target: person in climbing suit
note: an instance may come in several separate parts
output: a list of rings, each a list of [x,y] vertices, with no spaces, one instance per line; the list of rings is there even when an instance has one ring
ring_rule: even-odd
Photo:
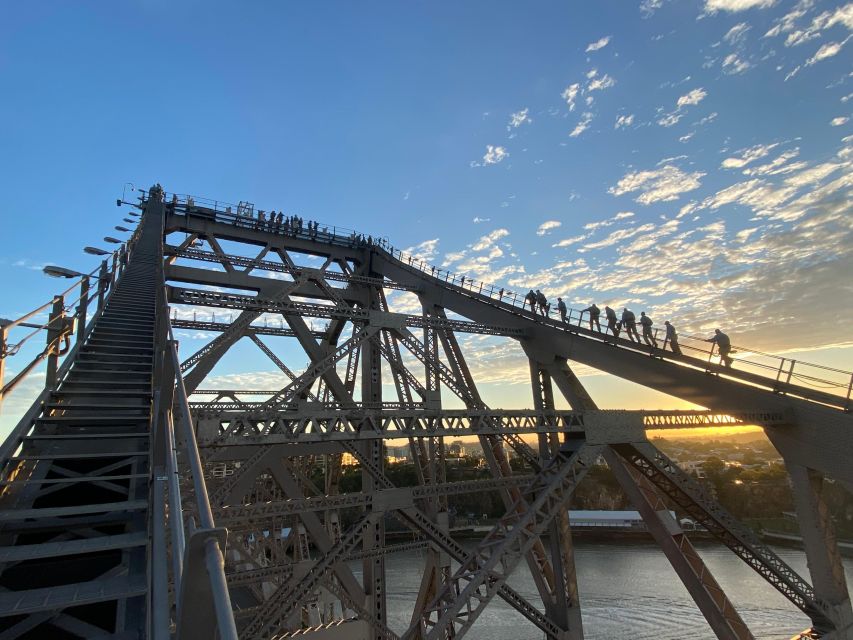
[[[636,328],[636,315],[626,307],[623,310],[621,322],[627,333],[629,338],[633,342],[640,343],[640,337]]]
[[[596,330],[600,332],[601,328],[599,320],[600,314],[600,310],[594,302],[589,307],[584,310],[585,313],[589,313],[589,324],[590,330]],[[615,320],[615,313],[614,318]]]
[[[652,330],[653,322],[650,317],[646,315],[643,310],[641,314],[640,322],[643,328],[643,339],[646,344],[657,348],[658,344],[653,334]]]
[[[536,293],[531,289],[525,297],[526,303],[530,305],[532,311],[535,315],[536,311],[536,306],[537,300]]]
[[[605,308],[605,314],[607,322],[607,327],[611,332],[614,338],[618,338],[620,333],[620,326],[617,320],[617,316],[615,310],[606,305]]]
[[[731,342],[728,336],[719,329],[715,329],[715,335],[711,338],[707,339],[706,342],[716,343],[718,349],[721,362],[728,368],[731,368],[733,360],[730,356],[731,350]]]
[[[679,355],[682,353],[678,344],[678,336],[675,327],[668,320],[665,321],[666,331],[666,336],[664,342],[663,349],[665,350],[668,342],[671,349],[674,354]]]

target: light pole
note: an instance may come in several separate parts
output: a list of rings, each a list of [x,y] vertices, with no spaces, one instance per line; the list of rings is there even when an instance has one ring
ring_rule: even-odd
[[[95,247],[88,246],[83,249],[85,253],[92,255],[100,256],[109,255],[112,253],[106,250]]]
[[[124,203],[127,185],[128,186],[129,184],[133,191],[137,189],[134,184],[130,182],[126,182],[123,186],[122,195],[121,199],[116,200],[117,206],[120,207]],[[131,202],[126,204],[132,204]]]

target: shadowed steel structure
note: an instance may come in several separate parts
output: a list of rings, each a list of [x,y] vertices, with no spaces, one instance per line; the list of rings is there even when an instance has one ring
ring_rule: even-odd
[[[393,248],[386,239],[236,205],[165,193],[157,186],[140,199],[141,221],[111,269],[103,268],[96,313],[77,312],[77,341],[58,368],[59,345],[73,330],[63,321],[50,328],[48,386],[2,446],[0,638],[197,638],[430,639],[463,637],[496,597],[530,621],[530,637],[577,640],[584,637],[568,509],[574,492],[597,460],[607,464],[718,639],[754,637],[671,513],[673,509],[701,525],[804,613],[804,638],[853,639],[853,613],[829,513],[820,486],[830,478],[853,490],[853,420],[850,413],[852,374],[742,349],[733,369],[717,364],[705,342],[682,335],[680,355],[586,327],[577,311],[560,320],[525,309],[524,296],[430,266]],[[645,437],[647,429],[746,425],[761,425],[788,468],[810,574],[800,576]],[[488,336],[527,358],[532,396],[530,409],[505,411],[485,404],[465,355],[466,335]],[[698,411],[601,411],[574,372],[579,363],[705,407]],[[282,374],[280,389],[204,389],[202,383],[233,346],[244,338]],[[426,561],[406,629],[389,626],[385,567],[395,552],[424,549]],[[479,492],[499,493],[506,512],[470,550],[452,538],[448,498]],[[488,477],[449,481],[445,442],[447,437],[476,439],[484,453]],[[386,445],[405,442],[417,476],[416,486],[396,486],[386,471]],[[179,351],[174,329],[199,331],[211,340],[194,354]],[[532,599],[511,588],[511,573],[524,562],[533,576],[537,595]],[[344,492],[341,481],[345,464],[357,464],[361,490]],[[404,543],[385,540],[390,522],[412,534]],[[281,338],[299,346],[305,358],[286,357]],[[0,332],[5,360],[9,324]],[[524,471],[512,471],[510,456],[521,460]],[[350,569],[353,560],[363,563],[360,578]],[[571,409],[556,409],[558,393]]]

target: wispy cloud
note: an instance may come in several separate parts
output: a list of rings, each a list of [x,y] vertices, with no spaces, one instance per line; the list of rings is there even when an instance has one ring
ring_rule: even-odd
[[[486,152],[483,157],[482,160],[483,165],[492,165],[500,163],[509,156],[509,152],[502,146],[487,145]]]
[[[618,116],[616,121],[614,125],[614,129],[619,129],[626,128],[632,125],[634,121],[635,117],[632,113],[629,115],[622,115]]]
[[[528,116],[529,111],[528,107],[511,114],[509,124],[508,122],[507,130],[511,130],[513,128],[517,128],[525,124],[531,123],[532,119]]]
[[[843,116],[845,117],[838,117],[834,118],[830,121],[830,125],[834,127],[841,126],[845,124],[849,121],[849,117]]]
[[[585,50],[587,52],[593,52],[601,49],[607,46],[611,39],[611,36],[606,36],[588,45]]]
[[[676,108],[680,109],[687,106],[693,106],[697,105],[707,96],[707,92],[702,88],[696,88],[686,94],[679,97],[676,104]]]
[[[574,110],[576,105],[576,101],[580,91],[580,83],[575,83],[568,86],[561,94],[563,98],[566,102],[568,106],[570,111]]]
[[[720,166],[728,169],[741,168],[768,155],[774,149],[778,146],[778,142],[772,144],[758,145],[739,151],[740,156],[731,157],[724,159]]]
[[[685,172],[673,165],[666,165],[658,169],[652,170],[631,172],[623,177],[617,184],[608,190],[613,196],[620,196],[625,194],[639,192],[634,201],[646,205],[656,202],[677,200],[683,192],[684,193],[697,189],[701,186],[700,179],[706,174],[702,172]]]
[[[766,8],[774,5],[776,0],[705,0],[705,9],[706,13],[712,14],[719,11],[734,12],[738,12],[756,8]]]
[[[560,227],[562,224],[562,222],[555,220],[549,220],[542,223],[538,228],[536,232],[537,236],[543,236],[550,233],[550,231]]]
[[[582,114],[581,119],[575,127],[569,134],[570,137],[578,137],[588,128],[591,123],[593,119],[593,114],[590,112],[586,112]]]
[[[603,90],[609,88],[615,85],[615,80],[611,76],[604,74],[603,76],[597,77],[591,80],[588,85],[587,88],[589,92]]]

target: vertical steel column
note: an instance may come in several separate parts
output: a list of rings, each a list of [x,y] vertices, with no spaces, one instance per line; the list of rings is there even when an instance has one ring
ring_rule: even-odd
[[[853,613],[847,587],[844,569],[839,552],[831,515],[827,506],[821,495],[824,477],[820,472],[786,460],[785,463],[790,477],[797,518],[807,557],[807,562],[816,598],[830,607],[837,628],[832,637],[841,640],[853,640]]]
[[[98,279],[98,309],[102,309],[104,304],[105,296],[109,280],[108,265],[107,260],[103,260],[100,267]]]
[[[53,304],[49,319],[47,330],[46,345],[49,352],[47,357],[46,372],[46,388],[55,388],[58,366],[58,361],[60,349],[60,336],[62,335],[64,312],[64,303],[62,295],[53,297]]]
[[[374,556],[363,559],[364,590],[367,597],[367,609],[373,619],[384,626],[387,622],[385,567],[383,554],[370,554]],[[362,399],[363,403],[378,403],[372,406],[382,406],[381,354],[378,340],[368,340],[362,344],[362,379],[361,383]],[[380,517],[369,522],[363,531],[363,547],[365,551],[384,548],[384,519]],[[384,445],[382,439],[368,440],[360,446],[369,463],[380,469],[384,469]],[[362,469],[362,490],[368,494],[379,489],[373,477],[366,469]],[[369,308],[377,311],[381,309],[381,301],[377,290],[371,286],[369,290]],[[379,626],[369,623],[371,627],[371,637],[375,640],[382,640],[383,634]]]
[[[85,330],[87,318],[87,312],[89,300],[90,279],[89,276],[84,276],[81,280],[81,290],[77,313],[77,320],[78,324],[77,329],[77,342],[81,342],[85,335]]]
[[[0,412],[2,412],[3,398],[3,391],[5,375],[5,365],[7,349],[7,330],[5,324],[4,326],[0,320]]]
[[[550,620],[566,631],[566,640],[583,640],[583,627],[573,550],[573,543],[568,515],[568,512],[558,514],[548,528],[547,551],[553,569],[552,602],[545,602],[546,612]],[[534,407],[546,423],[550,423],[548,415],[553,413],[555,409],[552,383],[550,373],[531,357],[529,363],[532,389],[534,398]],[[543,469],[558,450],[559,444],[555,434],[540,433],[539,438],[539,455]]]

